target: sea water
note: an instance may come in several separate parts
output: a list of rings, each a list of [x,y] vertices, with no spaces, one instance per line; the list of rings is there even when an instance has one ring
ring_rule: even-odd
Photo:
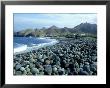
[[[46,37],[42,38],[38,37],[40,38],[32,37],[14,37],[13,45],[14,49],[14,53],[18,53],[26,51],[24,52],[26,52],[40,48],[46,46],[53,45],[59,42],[55,39],[48,38]]]

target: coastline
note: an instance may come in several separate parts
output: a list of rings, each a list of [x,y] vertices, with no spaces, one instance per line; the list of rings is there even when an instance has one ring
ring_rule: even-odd
[[[58,38],[59,42],[55,44],[56,45],[42,47],[36,50],[33,50],[29,52],[18,54],[14,55],[14,75],[97,75],[97,53],[96,40],[98,39],[94,39],[90,38],[91,39],[85,38],[81,38],[77,39],[71,38]]]
[[[18,43],[19,47],[14,48],[14,55],[19,54],[30,52],[33,50],[38,50],[40,48],[53,45],[59,42],[59,41],[55,39],[51,39],[50,37],[40,37],[36,39],[45,40],[43,39],[47,40],[46,39],[51,42],[45,43],[35,44],[31,44],[31,46],[25,45],[26,44],[21,44],[21,47],[20,44],[19,45]],[[33,37],[28,37],[31,38]]]

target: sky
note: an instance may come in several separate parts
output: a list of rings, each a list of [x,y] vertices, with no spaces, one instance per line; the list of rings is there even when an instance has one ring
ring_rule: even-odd
[[[81,23],[83,23],[87,22],[93,24],[97,24],[97,14],[93,13],[79,14],[81,13],[75,14],[77,13],[72,13],[68,14],[70,13],[66,14],[68,13],[60,14],[62,13],[58,14],[60,13],[56,14],[56,13],[51,14],[41,13],[42,14],[38,13],[15,13],[14,16],[14,31],[18,31],[23,30],[30,28],[33,29],[37,28],[39,29],[43,27],[49,28],[49,27],[54,25],[61,28],[65,27],[72,28],[73,28]]]

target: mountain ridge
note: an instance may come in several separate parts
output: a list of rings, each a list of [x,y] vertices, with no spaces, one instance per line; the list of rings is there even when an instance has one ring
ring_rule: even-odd
[[[97,25],[96,24],[92,24],[85,22],[87,23],[82,23],[78,25],[73,28],[70,28],[66,27],[60,28],[54,25],[53,25],[48,28],[43,27],[42,29],[37,29],[37,28],[33,30],[34,29],[28,29],[17,32],[14,32],[14,36],[19,36],[20,38],[20,36],[24,37],[25,35],[25,37],[32,36],[37,37],[44,36],[45,37],[50,36],[48,37],[53,36],[64,36],[69,34],[78,33],[85,33],[92,34],[96,35],[97,33]]]

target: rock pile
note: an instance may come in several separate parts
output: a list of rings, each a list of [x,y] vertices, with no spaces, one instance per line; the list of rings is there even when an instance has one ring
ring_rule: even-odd
[[[59,43],[56,44],[52,46],[47,46],[43,48],[37,49],[39,50],[34,50],[30,52],[14,55],[14,66],[13,64],[14,71],[14,75],[97,75],[97,40],[92,38],[80,38],[78,39],[59,39]]]

